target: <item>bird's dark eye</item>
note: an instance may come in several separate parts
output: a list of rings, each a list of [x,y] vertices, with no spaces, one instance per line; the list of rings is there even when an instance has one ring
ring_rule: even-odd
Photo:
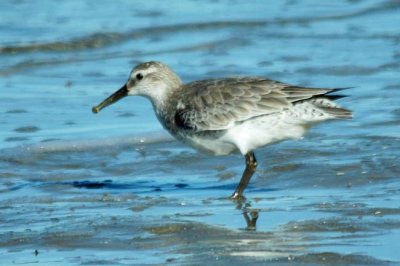
[[[142,80],[143,79],[143,75],[141,73],[137,73],[139,74],[136,74],[136,79],[138,80]]]

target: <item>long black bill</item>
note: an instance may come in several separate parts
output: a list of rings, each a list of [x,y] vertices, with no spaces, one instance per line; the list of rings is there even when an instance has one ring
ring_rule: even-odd
[[[93,113],[97,113],[101,111],[104,108],[114,103],[128,95],[128,92],[126,84],[113,94],[107,98],[102,102],[98,105],[93,107],[92,110]]]

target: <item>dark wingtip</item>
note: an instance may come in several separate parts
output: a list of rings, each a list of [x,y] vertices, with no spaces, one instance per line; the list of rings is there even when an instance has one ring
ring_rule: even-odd
[[[341,88],[336,88],[330,89],[332,90],[328,92],[328,94],[331,93],[339,91],[341,91],[356,88],[354,87],[343,87]]]
[[[338,94],[340,95],[335,95],[325,94],[324,96],[330,100],[335,100],[343,98],[348,97],[348,95]]]
[[[342,98],[348,97],[350,95],[338,94],[333,94],[340,91],[351,89],[356,87],[344,87],[342,88],[335,88],[330,90],[332,91],[327,92],[324,96],[331,100],[336,100]]]

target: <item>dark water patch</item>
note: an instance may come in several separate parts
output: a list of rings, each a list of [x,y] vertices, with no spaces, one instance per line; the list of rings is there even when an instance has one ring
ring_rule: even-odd
[[[383,121],[370,123],[365,123],[364,126],[377,128],[378,127],[398,126],[400,125],[400,121],[396,119],[396,120]],[[392,113],[394,113],[396,115],[398,110],[393,110]]]
[[[63,189],[59,186],[71,186],[75,188],[83,189],[87,189],[94,190],[99,189],[102,191],[121,191],[126,190],[133,191],[136,193],[145,193],[153,191],[160,192],[169,192],[174,191],[178,189],[191,189],[188,184],[180,183],[166,183],[155,186],[154,181],[146,181],[124,182],[119,182],[111,179],[102,181],[92,180],[86,180],[80,181],[80,180],[69,182],[52,182],[52,179],[48,178],[45,179],[41,178],[37,181],[39,186],[44,189],[49,189],[53,188],[58,187],[58,189]],[[80,166],[73,166],[75,167],[70,167],[70,169],[80,169]],[[69,179],[70,178],[80,178],[78,175],[74,176],[70,175]]]
[[[22,126],[24,127],[19,127],[13,130],[16,132],[21,133],[31,133],[36,132],[40,130],[40,128],[36,126]]]
[[[28,111],[24,109],[14,109],[6,111],[7,114],[17,114],[28,113]]]
[[[306,56],[287,55],[285,56],[283,56],[278,59],[285,62],[305,62],[310,60],[310,58]]]
[[[12,142],[25,141],[30,139],[27,137],[7,137],[9,138],[5,138],[4,141],[8,142]]]
[[[396,62],[398,61],[394,62],[390,62],[385,64],[380,65],[379,68],[386,71],[392,71],[399,72],[400,70],[400,62]]]
[[[15,173],[5,171],[1,171],[3,172],[0,172],[0,176],[6,178],[12,177],[16,177],[18,175]]]
[[[134,113],[130,112],[124,112],[119,114],[118,113],[118,117],[133,117],[136,115]]]
[[[258,64],[259,67],[269,67],[273,65],[274,63],[272,61],[268,61],[262,60],[264,61],[260,61]]]
[[[83,76],[93,78],[91,77],[97,78],[101,77],[105,77],[105,74],[102,72],[85,72],[84,71]]]
[[[55,138],[47,138],[40,141],[43,143],[50,142],[61,141],[61,139]]]
[[[115,189],[119,190],[126,189],[140,188],[145,187],[150,187],[143,183],[138,182],[133,184],[123,183],[116,183],[111,180],[105,180],[103,181],[74,181],[72,182],[72,186],[77,188],[94,189],[101,189],[105,188],[110,189]],[[64,183],[68,185],[70,183]]]
[[[156,18],[160,17],[164,15],[163,11],[159,10],[158,10],[152,9],[154,10],[145,10],[137,11],[134,13],[138,16],[145,17]]]
[[[19,184],[14,184],[10,183],[8,188],[7,190],[11,191],[15,191],[19,190],[24,189],[31,186],[32,185],[27,183]]]
[[[112,183],[112,181],[110,180],[106,180],[102,182],[90,181],[76,181],[72,182],[72,186],[76,187],[77,188],[96,189],[103,188],[108,186],[108,185]]]
[[[176,188],[184,188],[188,187],[188,184],[180,183],[178,183],[174,185]]]
[[[383,88],[386,90],[399,90],[400,88],[400,84],[390,84],[392,85],[387,85]]]
[[[71,88],[74,84],[75,83],[71,80],[66,80],[64,84],[64,87],[69,88]]]
[[[400,108],[398,108],[392,111],[392,112],[395,116],[400,118]]]

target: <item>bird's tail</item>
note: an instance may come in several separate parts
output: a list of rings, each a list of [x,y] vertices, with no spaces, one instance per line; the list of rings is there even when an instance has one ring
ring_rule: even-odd
[[[354,117],[353,112],[347,109],[337,105],[333,107],[331,106],[316,105],[317,107],[326,113],[338,119],[349,119]]]
[[[333,116],[334,118],[341,119],[348,119],[353,117],[353,112],[350,110],[342,107],[335,102],[334,101],[341,98],[347,97],[347,95],[341,94],[337,94],[337,92],[341,91],[352,88],[350,87],[346,88],[339,88],[333,89],[326,93],[322,95],[315,96],[313,104],[318,108],[322,110],[326,113]]]

